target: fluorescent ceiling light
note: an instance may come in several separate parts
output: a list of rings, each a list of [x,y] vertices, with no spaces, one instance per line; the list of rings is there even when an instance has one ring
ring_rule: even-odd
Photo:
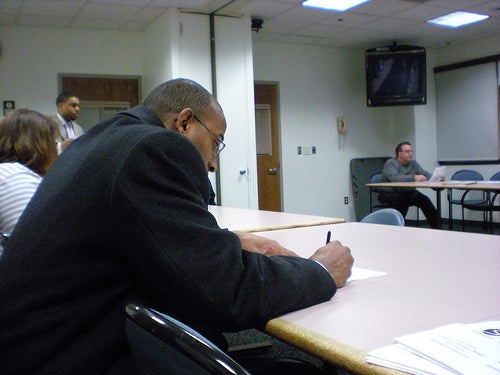
[[[303,6],[308,7],[313,7],[326,9],[340,11],[344,11],[348,9],[368,1],[370,0],[307,0],[302,3]]]
[[[427,22],[445,26],[453,27],[457,27],[465,25],[483,20],[489,18],[489,16],[467,12],[462,11],[458,11],[444,16],[429,20]]]

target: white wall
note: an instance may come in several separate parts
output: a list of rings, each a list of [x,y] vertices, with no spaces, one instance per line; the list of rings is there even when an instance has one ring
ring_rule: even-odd
[[[2,53],[0,57],[0,100],[15,100],[16,108],[27,107],[44,113],[51,114],[56,112],[55,100],[58,93],[57,73],[66,73],[106,74],[111,75],[142,75],[141,54],[141,35],[133,32],[123,32],[59,29],[20,27],[0,27],[0,43],[2,47]]]
[[[142,85],[143,99],[158,85],[172,77],[173,66],[178,57],[175,50],[173,50],[173,40],[178,33],[174,26],[179,24],[176,22],[172,23],[168,21],[177,16],[177,12],[167,12],[155,20],[143,33],[139,33],[142,41],[141,55],[142,69]]]
[[[220,156],[221,194],[218,202],[225,206],[249,208],[258,208],[257,171],[254,108],[252,45],[250,22],[250,18],[215,17],[215,45],[217,88],[217,97],[224,111],[228,125],[225,137],[226,148]],[[246,174],[241,174],[239,170],[245,170]]]
[[[365,103],[364,52],[352,52],[326,48],[262,42],[255,42],[254,47],[254,73],[256,81],[273,81],[279,83],[280,95],[281,150],[284,211],[290,212],[343,217],[349,220],[354,220],[354,206],[344,204],[344,196],[348,196],[353,203],[350,180],[349,163],[352,158],[384,156],[391,152],[393,147],[392,132],[390,121],[391,111],[379,108],[368,108]],[[344,147],[340,147],[336,124],[336,118],[345,115],[347,122]],[[317,146],[317,155],[296,155],[299,146]]]
[[[255,140],[253,102],[253,71],[250,19],[243,18],[215,17],[214,27],[215,39],[215,67],[217,78],[216,95],[224,110],[228,125],[225,140],[228,146],[221,155],[219,169],[221,184],[221,191],[216,191],[218,202],[228,206],[257,208],[258,201],[255,147]],[[144,66],[145,86],[151,86],[148,91],[167,79],[182,77],[195,80],[213,93],[210,35],[210,17],[206,15],[184,13],[171,9],[157,20],[144,32],[145,38]],[[214,175],[210,174],[212,185],[216,189]],[[239,173],[240,168],[248,171],[244,176]]]
[[[435,66],[441,66],[493,55],[500,53],[500,38],[496,37],[486,39],[458,46],[453,46],[436,52],[436,62]],[[449,179],[457,171],[463,169],[474,169],[480,172],[485,179],[489,179],[492,175],[500,170],[500,164],[492,164],[488,165],[459,165],[447,166],[446,175]],[[482,214],[478,212],[474,212],[466,210],[466,219],[482,221]],[[461,218],[461,212],[459,208],[455,207],[453,214],[454,218]],[[443,207],[443,216],[447,217],[448,207]],[[447,204],[446,196],[443,193],[443,205]],[[496,213],[496,221],[500,220],[500,214]]]
[[[415,157],[430,172],[437,166],[436,115],[435,83],[432,69],[439,64],[462,61],[498,53],[500,42],[496,39],[477,41],[471,46],[444,49],[439,51],[428,50],[428,97],[426,105],[376,108],[367,108],[365,100],[364,51],[351,52],[325,48],[261,42],[254,42],[254,58],[255,80],[260,81],[277,81],[280,85],[281,117],[282,167],[285,211],[344,217],[348,220],[355,220],[354,211],[343,205],[343,197],[347,194],[352,202],[348,169],[350,158],[393,155],[395,146],[399,141],[406,140],[412,142],[416,150]],[[348,125],[345,148],[340,149],[334,123],[338,116],[346,116]],[[298,156],[295,151],[298,145],[318,145],[318,156]],[[498,165],[477,167],[488,177],[500,169]],[[443,192],[443,216],[447,217],[446,197]],[[448,167],[447,177],[451,175],[459,167]],[[435,203],[436,194],[432,191],[426,193]],[[410,210],[410,217],[414,217],[415,212]]]
[[[436,66],[445,65],[488,56],[498,54],[500,53],[500,39],[497,35],[496,37],[487,38],[469,43],[456,46],[452,46],[436,51]]]
[[[349,174],[349,162],[352,158],[392,155],[395,144],[403,138],[414,142],[417,159],[428,169],[432,169],[436,159],[435,128],[435,104],[433,74],[428,75],[428,104],[424,106],[384,108],[367,108],[365,100],[364,51],[348,51],[328,48],[259,42],[249,45],[247,19],[241,19],[239,23],[230,22],[219,30],[226,45],[219,46],[220,64],[217,74],[237,76],[237,87],[226,81],[224,92],[220,92],[228,116],[230,129],[237,129],[241,115],[244,122],[253,123],[253,113],[251,109],[252,75],[250,71],[253,47],[254,80],[280,82],[280,104],[284,211],[339,216],[354,220],[354,207],[343,205],[343,197],[348,196],[353,202]],[[180,14],[171,10],[161,17],[143,33],[19,27],[0,27],[2,54],[0,58],[0,100],[15,100],[17,107],[28,107],[47,113],[54,113],[58,73],[126,75],[139,75],[143,77],[143,94],[147,92],[157,84],[177,74],[200,81],[207,89],[211,82],[209,72],[208,16]],[[459,47],[452,47],[434,52],[428,51],[430,72],[435,66],[496,54],[500,49],[498,37]],[[256,194],[253,175],[242,191],[234,190],[230,204],[242,207],[253,207]],[[335,123],[338,116],[346,116],[347,130],[344,147],[340,147]],[[252,147],[252,130],[243,124],[241,133],[228,133],[232,144],[239,148],[238,137],[242,134],[248,141],[248,150]],[[316,145],[318,152],[316,156],[297,156],[297,145]],[[487,178],[499,169],[497,164],[477,167]],[[236,154],[227,153],[221,160],[223,171]],[[252,174],[254,155],[242,153]],[[237,187],[242,183],[228,179],[226,189]],[[244,99],[233,104],[230,95],[244,95]],[[448,167],[447,177],[463,166]],[[234,56],[228,55],[231,48],[238,52]],[[239,64],[236,70],[231,66],[235,62]],[[234,167],[228,168],[232,176]],[[244,162],[237,158],[238,165]]]
[[[0,100],[15,100],[17,108],[28,107],[49,114],[56,112],[55,99],[58,93],[57,73],[125,75],[142,76],[142,98],[160,83],[172,78],[183,77],[195,80],[212,92],[209,19],[208,15],[188,14],[172,9],[156,19],[144,32],[120,32],[20,27],[0,27],[2,54],[0,61]],[[227,193],[224,204],[242,207],[256,207],[258,202],[255,152],[255,137],[253,123],[253,72],[250,22],[249,18],[216,18],[217,45],[219,80],[218,93],[230,124],[241,133],[229,131],[227,138],[230,145],[221,157],[221,162],[226,165],[221,170],[223,185],[220,195],[224,197],[224,188]],[[251,172],[242,177],[237,171],[242,166]],[[210,175],[215,188],[214,175]]]

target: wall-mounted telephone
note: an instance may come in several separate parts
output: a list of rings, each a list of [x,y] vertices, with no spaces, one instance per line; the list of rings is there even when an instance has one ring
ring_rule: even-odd
[[[345,133],[346,129],[346,118],[344,117],[338,117],[337,120],[337,127],[338,133],[342,134]]]

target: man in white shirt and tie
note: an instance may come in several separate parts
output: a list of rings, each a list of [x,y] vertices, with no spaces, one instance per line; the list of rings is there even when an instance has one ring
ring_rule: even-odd
[[[70,144],[73,139],[75,139],[84,133],[84,129],[75,122],[79,115],[80,106],[80,102],[78,97],[72,93],[68,92],[62,92],[57,96],[56,103],[58,112],[56,116],[59,124],[59,131],[60,135],[57,140],[59,152],[63,150]]]

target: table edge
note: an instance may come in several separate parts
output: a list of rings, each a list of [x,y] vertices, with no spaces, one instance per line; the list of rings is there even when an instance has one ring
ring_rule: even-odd
[[[337,365],[346,370],[357,374],[376,375],[407,375],[407,373],[385,367],[367,363],[366,358],[367,353],[363,350],[357,349],[349,345],[306,329],[294,323],[281,318],[276,318],[269,321],[264,329],[267,333],[328,362]]]

